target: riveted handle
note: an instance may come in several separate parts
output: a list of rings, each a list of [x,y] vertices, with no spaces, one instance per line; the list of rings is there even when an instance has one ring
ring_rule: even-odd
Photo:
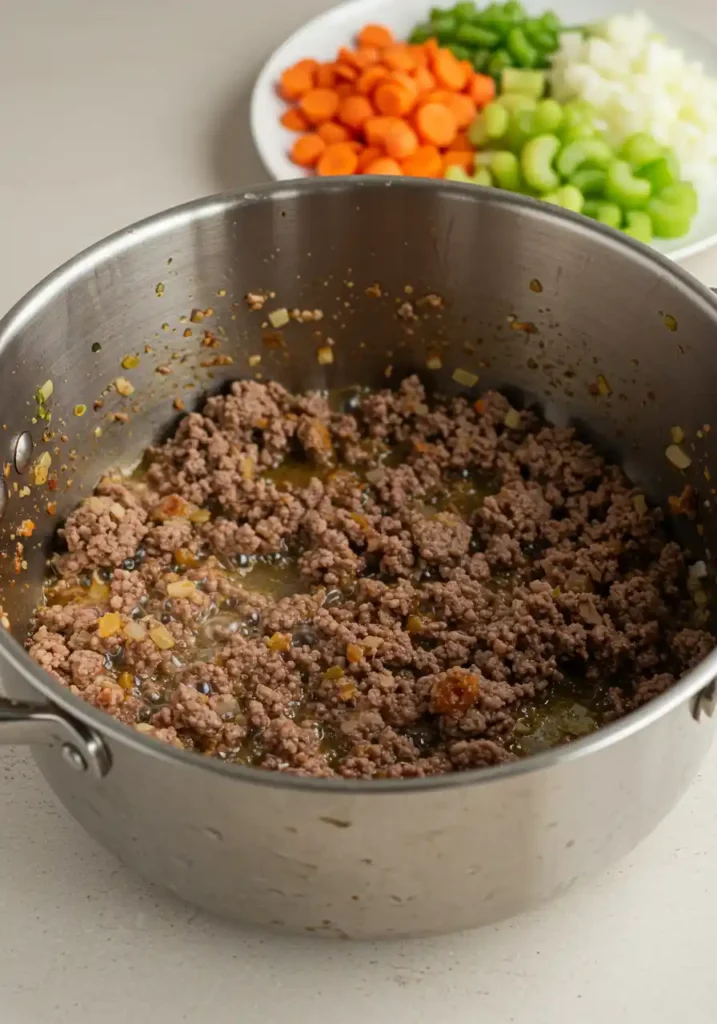
[[[60,746],[64,760],[77,772],[89,772],[97,778],[103,778],[111,768],[111,759],[108,749],[99,735],[79,721],[73,718],[52,704],[14,701],[0,696],[0,745],[29,745]]]

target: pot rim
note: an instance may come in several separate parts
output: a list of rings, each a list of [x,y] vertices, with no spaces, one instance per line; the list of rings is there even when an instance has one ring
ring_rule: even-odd
[[[0,628],[0,676],[4,662],[35,691],[106,738],[152,756],[253,784],[336,794],[376,794],[415,793],[489,783],[547,769],[597,753],[653,724],[717,680],[717,648],[667,691],[621,719],[571,743],[503,765],[422,778],[368,780],[302,777],[224,762],[217,758],[205,757],[152,740],[77,697],[37,666],[19,643],[6,631]],[[102,239],[62,264],[20,299],[0,321],[0,353],[46,304],[62,293],[65,288],[110,258],[175,229],[248,204],[289,200],[303,193],[347,194],[392,189],[430,193],[450,193],[452,198],[527,211],[530,215],[561,221],[567,229],[583,234],[588,241],[598,235],[611,248],[646,263],[659,277],[676,279],[693,300],[706,307],[717,323],[717,299],[696,278],[661,254],[605,226],[574,213],[522,196],[498,190],[427,179],[323,178],[271,183],[197,199],[141,220]]]

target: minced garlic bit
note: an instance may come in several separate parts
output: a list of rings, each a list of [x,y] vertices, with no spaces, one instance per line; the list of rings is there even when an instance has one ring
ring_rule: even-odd
[[[201,525],[209,521],[211,517],[211,513],[208,509],[198,508],[190,512],[188,516],[189,521],[195,524]]]
[[[107,638],[114,635],[120,630],[122,625],[119,613],[115,612],[109,612],[99,618],[97,632],[99,637],[103,638]]]
[[[194,323],[201,323],[205,317],[205,314],[203,310],[194,308],[192,311],[189,319]]]
[[[332,347],[327,345],[317,348],[317,360],[320,365],[331,365],[334,361],[334,353]]]
[[[178,411],[185,411],[185,405],[184,401],[180,398],[176,398],[173,403],[173,408]]]
[[[258,366],[261,362],[261,354],[253,354],[248,357],[248,363],[250,367]]]
[[[134,386],[124,377],[118,377],[115,381],[115,388],[120,395],[127,397],[131,396],[135,390]]]
[[[280,633],[276,632],[266,640],[266,644],[269,650],[273,652],[285,652],[290,650],[291,644],[291,638],[290,634]]]
[[[245,302],[251,311],[256,311],[261,310],[267,301],[267,296],[261,293],[250,293],[245,296]]]
[[[165,285],[161,282],[156,285],[155,290],[157,297],[163,297],[165,290]]]
[[[671,434],[672,440],[675,445],[679,445],[683,442],[685,438],[685,434],[681,426],[673,426],[671,429]]]
[[[328,681],[335,681],[342,678],[344,674],[343,668],[335,664],[325,671],[323,678]]]
[[[51,464],[52,458],[49,452],[45,451],[40,456],[35,465],[33,473],[34,477],[34,483],[39,486],[46,484]]]
[[[197,590],[195,582],[187,579],[182,579],[171,582],[167,585],[167,593],[170,598],[186,598],[193,597]]]
[[[133,641],[139,642],[147,638],[147,631],[144,625],[139,622],[130,619],[123,627],[122,631],[125,637]]]
[[[74,406],[73,411],[73,415],[77,417],[81,417],[85,414],[87,410],[87,406],[84,404],[79,404]]]
[[[125,671],[118,676],[117,682],[123,689],[128,691],[134,689],[135,683],[135,678],[132,673]]]
[[[150,637],[156,646],[161,650],[168,650],[174,647],[176,642],[174,638],[164,625],[158,624],[149,631]]]
[[[427,369],[435,371],[440,370],[443,365],[441,357],[438,353],[433,352],[428,355],[426,362]]]
[[[364,655],[363,648],[357,644],[352,643],[348,643],[346,649],[346,658],[349,663],[354,664],[358,663],[362,660]]]
[[[288,311],[286,308],[280,308],[270,312],[268,315],[268,319],[272,327],[276,329],[283,327],[288,324],[290,319]]]
[[[17,530],[17,534],[24,537],[30,537],[33,533],[36,525],[33,520],[28,519],[22,521],[19,528]]]
[[[536,278],[531,280],[529,286],[531,291],[535,293],[542,293],[543,287],[540,281]]]
[[[596,386],[598,395],[602,397],[608,397],[612,394],[612,390],[605,376],[601,374],[596,378]]]
[[[136,368],[140,362],[139,356],[130,354],[127,354],[123,359],[121,363],[122,367],[127,370]]]
[[[633,496],[632,501],[633,506],[638,515],[645,515],[647,511],[647,505],[645,497],[643,494],[637,494]]]
[[[461,368],[457,368],[452,375],[452,379],[461,386],[472,387],[477,383],[479,379],[478,375],[465,370]]]
[[[99,439],[102,436],[103,432],[102,428],[100,426],[96,426],[98,427],[95,427],[93,433],[95,438]]]
[[[510,429],[518,429],[521,424],[521,417],[519,412],[513,408],[509,408],[504,417],[504,425]]]
[[[691,458],[679,447],[675,443],[667,447],[665,451],[666,457],[671,464],[680,470],[686,470],[691,464]]]

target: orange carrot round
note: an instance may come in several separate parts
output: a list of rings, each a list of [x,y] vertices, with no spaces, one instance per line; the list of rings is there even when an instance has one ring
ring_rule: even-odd
[[[366,167],[370,165],[374,161],[384,155],[382,148],[378,146],[367,146],[358,156],[358,160],[357,173],[363,173]]]
[[[298,108],[289,108],[282,116],[280,120],[282,125],[289,130],[294,131],[299,131],[303,132],[307,130],[309,126],[308,122],[304,116]]]
[[[334,67],[336,75],[339,80],[350,82],[355,82],[357,79],[359,74],[356,68],[352,65],[345,63],[336,63]]]
[[[481,108],[494,99],[496,92],[494,79],[486,74],[475,73],[470,82],[468,93],[478,108]]]
[[[315,124],[332,119],[338,110],[340,99],[336,91],[324,88],[314,88],[303,94],[299,102],[300,109],[310,123]]]
[[[439,85],[456,92],[461,91],[468,82],[469,72],[466,66],[454,56],[450,50],[440,48],[433,57],[432,69]]]
[[[405,159],[415,153],[418,148],[419,142],[416,133],[408,124],[400,121],[389,126],[386,132],[384,142],[387,156],[397,160]]]
[[[380,157],[365,167],[364,174],[389,175],[403,175],[403,170],[397,161],[389,157]]]
[[[315,78],[315,86],[322,88],[333,88],[337,81],[335,69],[333,63],[320,64],[316,71]]]
[[[359,130],[363,126],[364,122],[374,115],[374,110],[369,100],[364,96],[354,94],[343,99],[340,104],[338,114],[338,120],[347,127],[355,131]]]
[[[444,173],[450,166],[458,166],[468,173],[472,173],[474,167],[475,157],[474,152],[449,150],[442,155]]]
[[[432,145],[423,145],[411,156],[401,162],[404,175],[419,177],[437,178],[442,175],[443,166],[441,156],[437,148]]]
[[[389,116],[403,117],[412,110],[417,98],[417,88],[414,82],[405,75],[397,72],[378,84],[374,94],[374,103],[379,113]]]
[[[316,164],[326,147],[325,143],[318,134],[312,133],[304,135],[297,139],[292,147],[290,155],[293,162],[300,166],[305,168],[312,167]]]
[[[326,146],[319,158],[316,167],[319,176],[330,176],[351,175],[356,172],[358,165],[358,156],[352,142],[341,142]]]
[[[471,97],[463,93],[448,93],[444,102],[445,106],[453,113],[456,119],[456,123],[459,130],[467,128],[473,121],[476,115],[476,105]]]
[[[405,122],[398,118],[385,116],[377,116],[368,119],[364,122],[363,129],[364,135],[369,146],[379,146],[384,147],[386,135],[393,125],[403,125]]]
[[[474,152],[474,148],[471,144],[465,131],[459,131],[451,144],[451,151],[461,151]]]
[[[385,26],[378,24],[367,24],[358,35],[357,43],[361,47],[372,47],[381,50],[389,46],[395,41],[392,32]]]
[[[436,89],[436,81],[435,77],[427,67],[417,67],[412,76],[415,82],[420,94],[428,93]]]
[[[441,147],[449,147],[456,136],[458,128],[455,116],[451,110],[443,104],[435,103],[427,103],[416,110],[415,121],[417,131],[423,141]]]
[[[379,50],[373,47],[360,47],[352,53],[353,63],[357,70],[362,71],[379,63],[380,59],[380,54]]]
[[[296,65],[285,70],[281,76],[279,90],[283,98],[291,102],[296,101],[312,89],[314,85],[315,74],[308,68]]]
[[[389,71],[381,65],[376,64],[363,71],[356,84],[357,92],[363,95],[371,95],[378,83],[389,77]]]
[[[381,60],[384,65],[396,71],[409,72],[415,70],[417,65],[415,57],[406,44],[397,43],[385,48],[381,54]]]
[[[317,128],[316,132],[323,140],[327,145],[335,143],[349,141],[351,138],[351,134],[345,126],[332,121],[322,122]]]

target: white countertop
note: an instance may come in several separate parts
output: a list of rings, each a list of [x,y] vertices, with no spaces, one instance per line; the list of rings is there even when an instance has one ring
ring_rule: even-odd
[[[714,943],[717,932],[717,747],[698,781],[675,812],[628,861],[540,912],[479,932],[435,940],[376,946],[275,938],[215,921],[136,881],[57,806],[23,749],[0,750],[0,1014],[4,1024],[107,1024],[182,1021],[253,1024],[283,1020],[304,1024],[322,1018],[348,1024],[454,1021],[458,1024],[557,1024],[574,1019],[584,1024],[673,1024],[678,1020],[707,1024],[715,1021]],[[264,58],[297,25],[327,5],[326,0],[212,0],[183,4],[176,0],[129,0],[113,5],[96,0],[5,0],[0,27],[0,223],[2,230],[0,309],[4,309],[53,267],[104,234],[146,215],[196,196],[248,184],[264,177],[247,135],[247,108],[250,85]],[[717,39],[717,7],[712,0],[682,0],[678,16]],[[686,266],[708,284],[717,285],[717,250],[692,259]]]

